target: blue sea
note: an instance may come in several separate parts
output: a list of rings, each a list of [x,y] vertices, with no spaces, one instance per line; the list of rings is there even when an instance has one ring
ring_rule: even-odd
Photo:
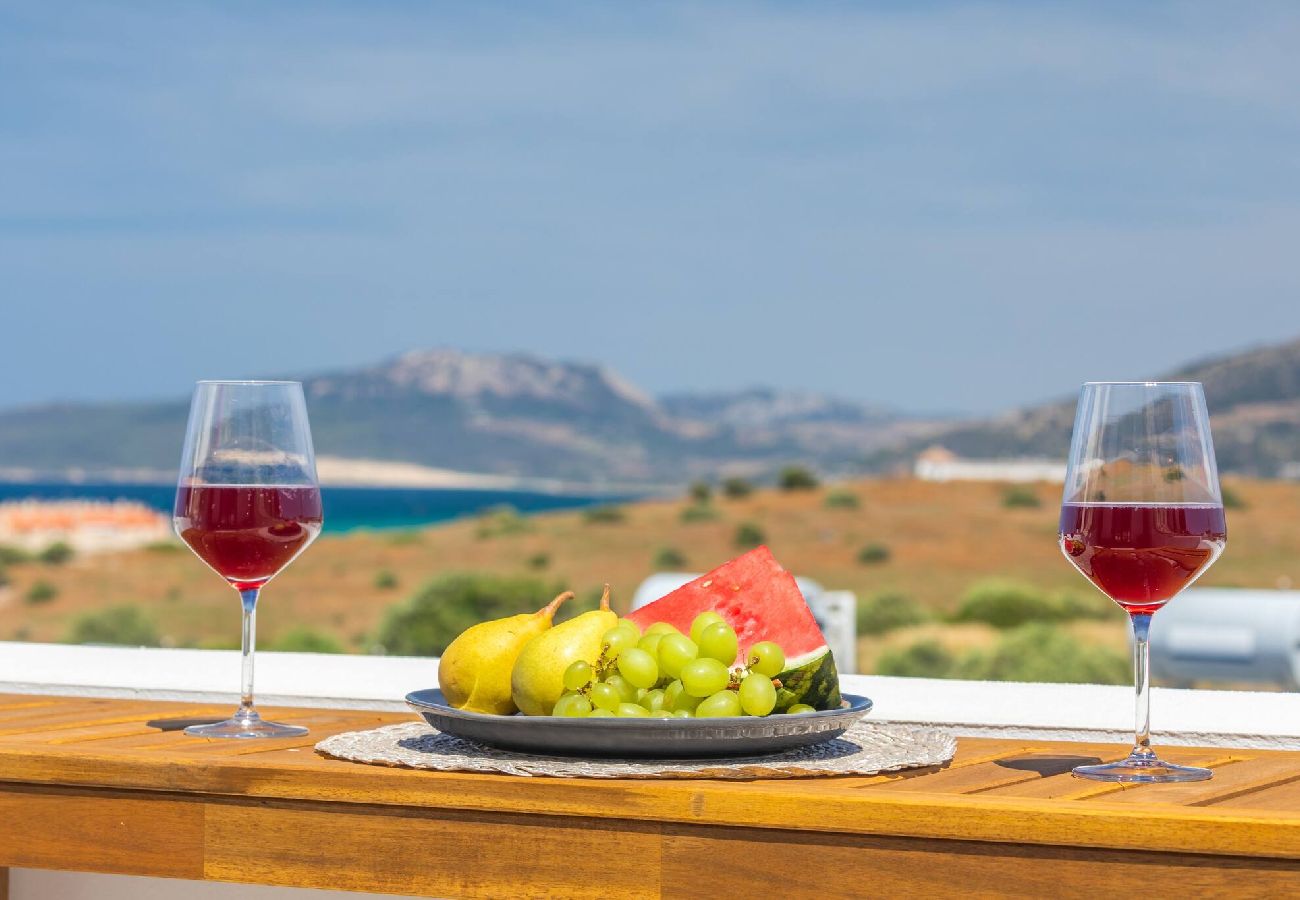
[[[325,513],[324,532],[345,532],[361,528],[380,529],[412,528],[472,515],[495,506],[508,505],[523,513],[577,508],[628,499],[606,495],[559,494],[508,490],[323,487],[322,498]],[[0,501],[28,499],[90,499],[105,500],[126,499],[142,502],[167,514],[171,513],[175,490],[174,484],[0,483]]]

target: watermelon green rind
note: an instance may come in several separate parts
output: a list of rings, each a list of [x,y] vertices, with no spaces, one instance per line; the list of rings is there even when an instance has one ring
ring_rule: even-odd
[[[777,692],[776,713],[785,712],[790,706],[800,703],[805,703],[819,710],[836,709],[841,705],[838,675],[832,652],[828,649],[799,665],[789,667],[776,678],[782,683]]]

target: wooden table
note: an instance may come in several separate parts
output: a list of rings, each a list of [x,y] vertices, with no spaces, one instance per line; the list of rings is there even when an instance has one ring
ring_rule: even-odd
[[[322,759],[311,748],[325,735],[406,720],[403,714],[334,710],[268,710],[275,718],[310,726],[308,739],[265,742],[203,741],[172,730],[185,719],[224,715],[224,706],[0,694],[0,900],[5,865],[444,896],[702,897],[965,895],[1103,896],[1137,889],[1148,895],[1300,896],[1300,753],[1185,748],[1166,751],[1173,761],[1214,767],[1214,780],[1199,784],[1125,787],[1074,780],[1067,771],[1080,761],[1119,758],[1126,746],[962,739],[955,761],[943,770],[889,776],[741,782],[573,780],[417,772]]]

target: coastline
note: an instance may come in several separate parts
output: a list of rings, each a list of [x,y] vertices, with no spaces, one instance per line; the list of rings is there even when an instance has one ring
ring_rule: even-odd
[[[676,486],[660,484],[567,481],[562,479],[488,474],[438,468],[407,462],[328,456],[318,456],[316,462],[321,485],[330,488],[490,491],[513,491],[560,496],[593,496],[664,495],[678,490]],[[170,486],[175,484],[176,471],[145,468],[72,468],[45,470],[26,467],[0,467],[0,485],[70,485]]]

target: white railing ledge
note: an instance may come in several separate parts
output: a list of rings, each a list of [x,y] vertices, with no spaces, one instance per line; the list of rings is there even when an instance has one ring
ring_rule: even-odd
[[[886,721],[936,725],[959,735],[1034,740],[1129,742],[1132,738],[1133,689],[1114,686],[965,681],[849,675],[843,677],[844,690],[873,698],[873,718]],[[239,672],[237,651],[130,648],[0,642],[0,692],[234,703]],[[411,690],[437,686],[437,659],[261,652],[257,656],[258,700],[263,705],[404,710],[403,696]],[[1152,700],[1155,740],[1162,744],[1300,750],[1300,694],[1155,688]]]

